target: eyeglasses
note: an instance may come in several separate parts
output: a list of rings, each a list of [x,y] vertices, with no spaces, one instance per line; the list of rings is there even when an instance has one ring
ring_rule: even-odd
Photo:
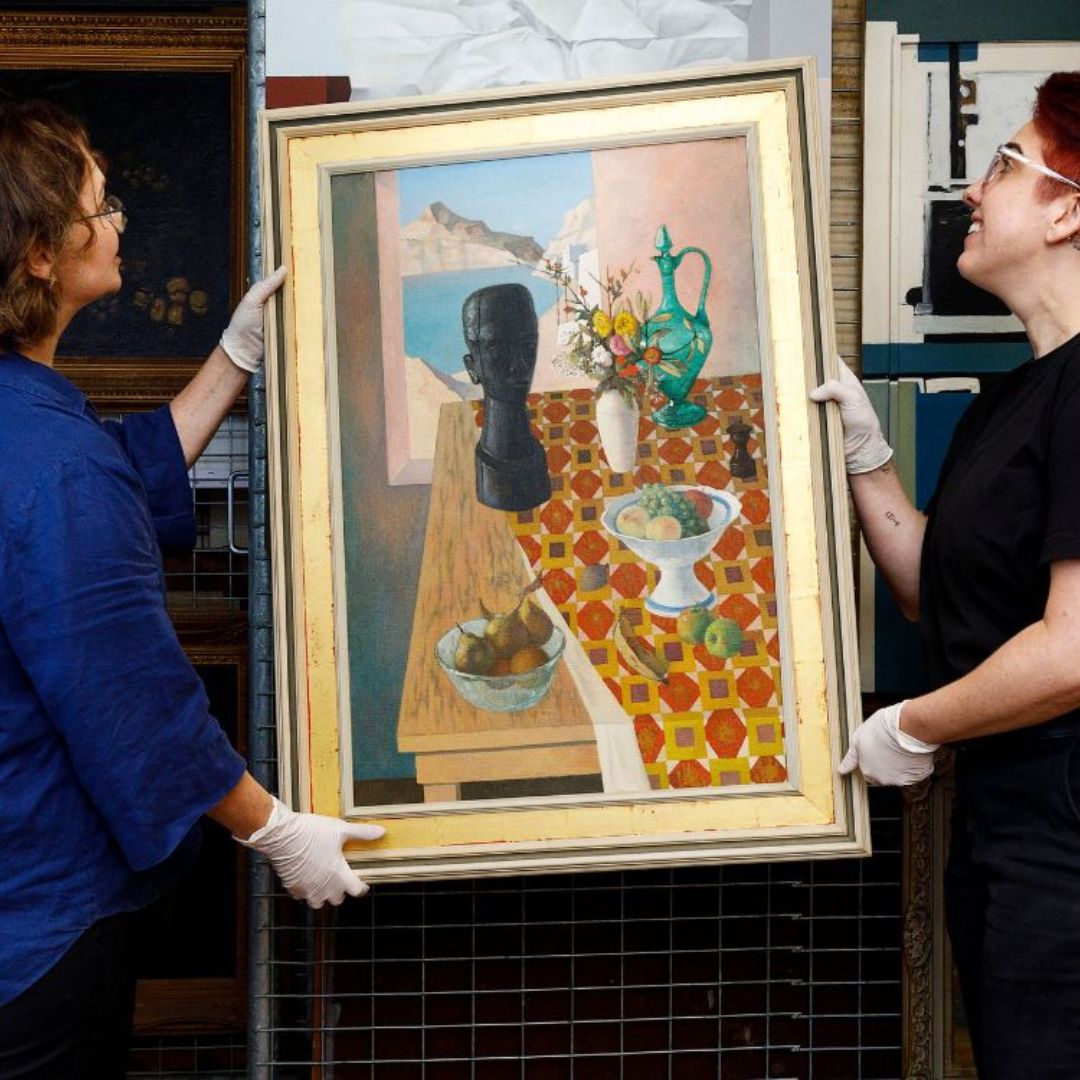
[[[93,214],[84,216],[81,220],[90,220],[100,217],[106,218],[116,230],[118,234],[123,234],[128,220],[128,215],[121,200],[115,196],[110,195],[105,198],[103,204],[103,209]]]
[[[1080,191],[1080,182],[1070,179],[1040,163],[1035,162],[1007,144],[998,146],[981,182],[984,187],[990,184],[1002,174],[1007,168],[1007,160],[1011,159],[1019,162],[1050,178],[1065,184],[1074,189]]]

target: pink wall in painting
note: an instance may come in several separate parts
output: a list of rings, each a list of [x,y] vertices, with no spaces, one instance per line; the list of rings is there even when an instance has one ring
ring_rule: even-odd
[[[706,307],[714,338],[704,375],[754,372],[760,369],[746,144],[742,136],[708,140],[596,151],[592,154],[595,188],[598,193],[596,212],[600,266],[614,270],[635,263],[637,270],[629,285],[651,296],[655,308],[661,296],[659,273],[653,261],[655,235],[659,224],[667,224],[675,253],[688,245],[705,249],[712,261],[712,276]],[[680,301],[687,310],[696,311],[702,280],[702,260],[689,253],[680,265],[675,278]]]

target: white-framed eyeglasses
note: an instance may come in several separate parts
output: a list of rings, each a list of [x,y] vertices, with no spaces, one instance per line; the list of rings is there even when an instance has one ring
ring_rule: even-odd
[[[984,186],[989,185],[1005,171],[1009,159],[1017,161],[1031,168],[1045,176],[1065,184],[1080,192],[1080,183],[1061,174],[1040,163],[1034,161],[1024,155],[1008,144],[999,145],[980,183]]]
[[[122,202],[117,196],[109,195],[104,200],[102,209],[93,214],[84,216],[81,220],[91,220],[99,217],[103,217],[110,222],[120,235],[124,232],[128,219],[128,215]]]

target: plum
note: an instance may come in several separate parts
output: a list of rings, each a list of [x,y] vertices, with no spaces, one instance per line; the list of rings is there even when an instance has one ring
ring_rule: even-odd
[[[683,492],[685,498],[692,503],[699,516],[703,522],[707,523],[714,508],[713,500],[706,494],[699,490],[694,489]]]

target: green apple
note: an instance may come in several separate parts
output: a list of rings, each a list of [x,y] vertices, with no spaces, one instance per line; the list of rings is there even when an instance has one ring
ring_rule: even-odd
[[[687,643],[696,644],[704,642],[706,631],[714,619],[705,607],[691,607],[681,612],[676,621],[676,630],[680,638]]]
[[[740,649],[744,640],[744,635],[739,625],[734,620],[723,618],[718,618],[711,621],[704,633],[704,643],[709,653],[716,657],[728,658],[736,654]]]

